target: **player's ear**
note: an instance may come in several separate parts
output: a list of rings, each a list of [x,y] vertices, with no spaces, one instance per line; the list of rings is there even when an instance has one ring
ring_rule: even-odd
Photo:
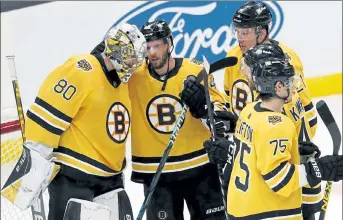
[[[277,83],[276,81],[274,88],[275,88],[275,92],[278,93],[280,93],[283,86],[283,85],[279,80]]]
[[[267,31],[267,30],[263,28],[263,29],[260,30],[260,34],[258,38],[258,41],[261,42],[265,39],[266,39]]]

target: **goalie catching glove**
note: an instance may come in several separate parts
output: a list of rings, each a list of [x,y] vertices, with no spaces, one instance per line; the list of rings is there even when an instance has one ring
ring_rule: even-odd
[[[1,190],[1,194],[21,209],[24,210],[31,206],[38,197],[40,193],[45,191],[51,180],[55,177],[61,167],[52,162],[52,154],[53,148],[51,148],[39,143],[27,142],[23,147],[23,151],[21,155],[14,166],[5,171],[6,172],[10,173],[4,185]]]

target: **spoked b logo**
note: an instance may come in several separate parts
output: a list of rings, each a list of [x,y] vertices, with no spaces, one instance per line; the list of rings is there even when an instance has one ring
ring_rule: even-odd
[[[157,216],[159,220],[166,220],[168,216],[167,212],[163,210],[161,210],[157,212]]]

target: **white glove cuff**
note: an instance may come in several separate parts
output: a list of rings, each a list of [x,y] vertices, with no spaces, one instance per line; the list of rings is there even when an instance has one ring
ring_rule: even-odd
[[[33,150],[39,153],[40,153],[41,156],[47,160],[50,160],[52,158],[53,148],[46,145],[42,143],[35,142],[27,140],[25,144],[25,146],[31,150]]]

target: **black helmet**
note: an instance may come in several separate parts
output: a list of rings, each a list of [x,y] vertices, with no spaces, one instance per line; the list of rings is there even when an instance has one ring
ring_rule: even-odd
[[[165,21],[161,20],[155,20],[157,21],[148,22],[143,25],[141,29],[141,31],[145,37],[147,42],[157,40],[170,38],[171,42],[172,41],[172,37],[171,30],[169,26]]]
[[[290,86],[291,79],[295,74],[293,66],[287,61],[283,59],[271,58],[259,60],[254,67],[252,71],[252,77],[256,91],[262,94],[269,94],[275,96],[275,92],[274,87],[276,83],[280,81],[282,83],[286,86]]]
[[[269,9],[264,3],[260,2],[253,1],[249,1],[239,8],[236,12],[233,17],[233,23],[235,27],[246,28],[256,27],[261,26],[267,26],[271,23],[272,19],[272,15]]]
[[[247,65],[251,68],[252,68],[254,64],[263,59],[273,58],[277,58],[282,60],[286,60],[286,57],[281,47],[275,44],[258,44],[248,50],[244,55],[244,60]]]

